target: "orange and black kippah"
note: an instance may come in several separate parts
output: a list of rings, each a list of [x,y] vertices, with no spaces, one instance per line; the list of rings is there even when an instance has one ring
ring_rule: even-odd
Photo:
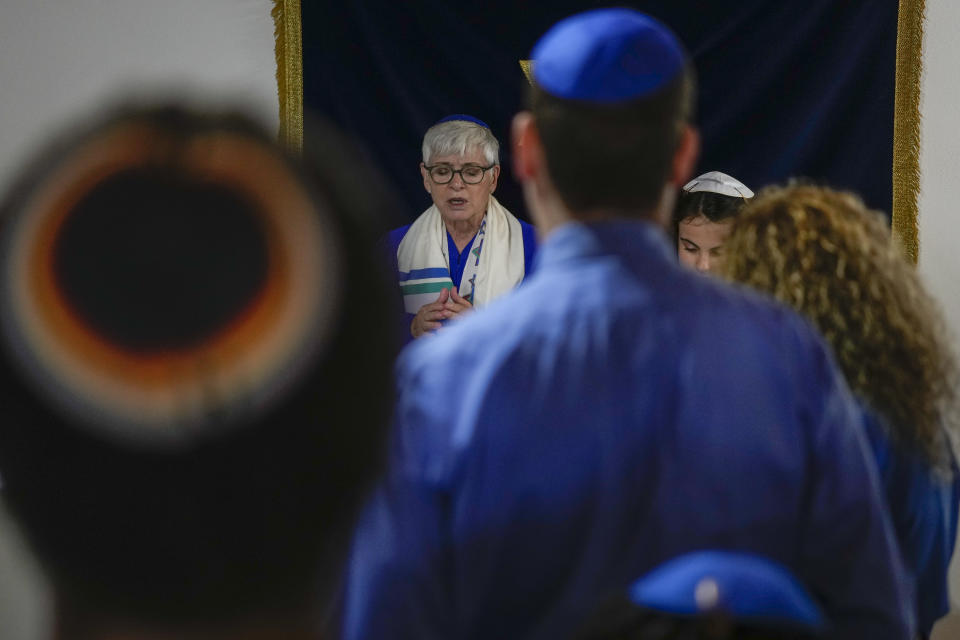
[[[241,131],[226,129],[183,133],[133,118],[101,131],[59,159],[6,217],[0,237],[0,319],[5,352],[36,393],[70,421],[134,443],[176,445],[248,421],[275,404],[329,341],[331,312],[340,296],[338,245],[322,205],[278,151]]]

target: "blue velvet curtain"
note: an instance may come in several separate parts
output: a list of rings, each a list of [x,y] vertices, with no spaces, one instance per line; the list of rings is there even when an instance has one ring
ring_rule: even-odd
[[[692,54],[699,80],[698,121],[704,143],[698,171],[723,170],[755,188],[796,175],[859,192],[871,206],[889,213],[891,207],[895,56],[898,4],[895,0],[740,0],[736,2],[670,0],[626,3],[663,20],[675,30]],[[502,145],[503,178],[497,195],[507,207],[521,217],[527,217],[517,183],[512,180],[508,123],[522,106],[526,82],[517,61],[528,58],[532,45],[555,21],[578,11],[607,3],[425,0],[410,3],[381,0],[361,0],[337,3],[302,0],[304,109],[308,142],[311,113],[323,115],[357,138],[391,179],[399,196],[392,225],[409,222],[430,204],[418,171],[422,133],[436,120],[451,113],[470,113],[488,122]]]

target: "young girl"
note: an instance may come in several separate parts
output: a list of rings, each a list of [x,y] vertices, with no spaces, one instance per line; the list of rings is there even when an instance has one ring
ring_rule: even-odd
[[[695,178],[686,184],[679,195],[673,218],[673,231],[676,238],[678,256],[681,263],[702,272],[714,272],[722,266],[724,259],[724,242],[729,234],[733,219],[754,194],[749,188],[733,177],[718,171],[711,171]]]

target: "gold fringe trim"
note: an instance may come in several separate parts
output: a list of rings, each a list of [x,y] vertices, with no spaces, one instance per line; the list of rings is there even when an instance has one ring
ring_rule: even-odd
[[[276,72],[279,103],[279,142],[298,154],[302,151],[303,141],[303,84],[301,4],[300,0],[275,0],[271,13],[275,27],[275,52],[277,68]]]
[[[520,66],[528,82],[532,85],[533,83],[532,72],[532,68],[533,60],[519,60]]]
[[[916,265],[919,253],[918,231],[919,227],[918,199],[920,183],[920,168],[919,161],[921,141],[920,122],[920,103],[923,55],[923,23],[925,15],[925,0],[900,0],[899,5],[896,54],[895,103],[893,149],[893,177],[892,235],[908,258]]]

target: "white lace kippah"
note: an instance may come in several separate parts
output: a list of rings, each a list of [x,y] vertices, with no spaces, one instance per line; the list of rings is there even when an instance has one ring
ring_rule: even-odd
[[[727,174],[717,171],[711,171],[698,176],[683,186],[683,190],[690,193],[701,192],[708,192],[735,197],[750,198],[754,197],[754,192],[738,180]]]

